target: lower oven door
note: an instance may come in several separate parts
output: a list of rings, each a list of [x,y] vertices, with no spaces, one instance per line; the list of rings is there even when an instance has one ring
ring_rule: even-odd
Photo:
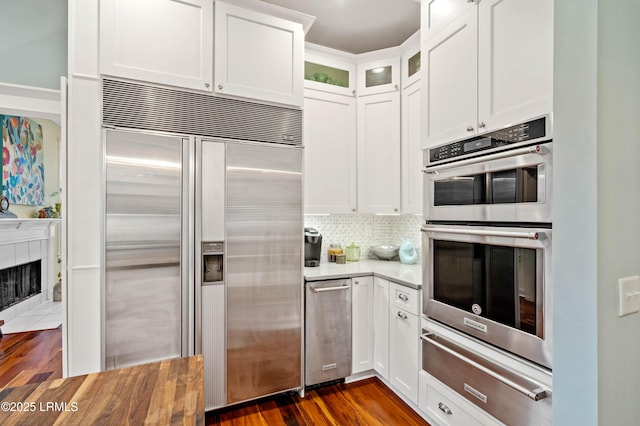
[[[551,393],[544,386],[525,376],[505,368],[481,355],[466,349],[440,336],[426,332],[422,337],[422,369],[429,374],[480,408],[505,424],[514,425],[551,425],[552,413]]]
[[[548,368],[552,368],[551,229],[537,228],[443,225],[426,224],[423,228],[424,268],[423,275],[428,287],[424,294],[423,312],[429,317],[454,328]]]

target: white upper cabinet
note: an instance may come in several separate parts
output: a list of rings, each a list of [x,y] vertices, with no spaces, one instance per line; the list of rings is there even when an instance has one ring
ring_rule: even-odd
[[[479,131],[495,129],[511,125],[552,111],[553,81],[553,0],[482,0],[479,4],[478,73],[478,123]]]
[[[356,99],[351,96],[344,96],[305,88],[304,117],[304,148],[305,166],[304,211],[308,214],[344,214],[356,212],[357,207],[356,186]]]
[[[400,105],[400,92],[390,92],[375,95],[360,97],[357,103],[357,119],[358,208],[359,213],[369,213],[392,214],[400,213]]]
[[[401,105],[401,171],[402,213],[417,214],[422,212],[422,161],[421,138],[422,100],[420,79],[422,74],[421,68],[420,31],[416,33],[402,44],[403,53],[401,66],[402,78]]]
[[[421,0],[421,43],[423,44],[429,39],[469,8],[475,7],[473,0]]]
[[[395,56],[369,62],[358,64],[357,69],[357,95],[362,96],[389,92],[400,91],[400,56]]]
[[[356,96],[356,64],[351,62],[345,61],[306,49],[305,54],[304,77],[304,88],[318,90],[349,96]]]
[[[302,24],[265,13],[216,0],[215,7],[215,68],[214,89],[216,93],[236,96],[258,100],[302,107],[304,92],[304,32]]]
[[[213,53],[213,0],[100,0],[100,73],[102,74],[192,89],[211,91],[212,83]]]
[[[422,132],[423,148],[465,137],[474,133],[476,129],[477,111],[477,8],[471,8],[428,41],[422,47],[422,61],[427,67],[422,71],[423,97],[422,107],[423,111]]]
[[[417,214],[422,213],[423,187],[423,176],[422,172],[423,162],[423,156],[421,148],[421,121],[422,117],[421,106],[422,96],[421,92],[422,86],[419,81],[402,90],[402,136],[401,143],[402,147],[401,151],[402,157],[402,213],[408,213]]]
[[[423,35],[422,57],[428,68],[422,71],[424,113],[422,147],[426,148],[512,125],[552,111],[553,71],[553,0],[485,0],[470,3],[472,7],[459,6],[458,0],[439,0],[431,1],[423,0],[423,15],[421,31]],[[437,3],[452,5],[454,11],[438,22],[437,26],[429,19],[430,9],[435,10]],[[430,32],[429,25],[436,29]]]
[[[420,31],[417,31],[401,45],[402,54],[401,59],[401,87],[404,89],[421,79],[421,56]]]

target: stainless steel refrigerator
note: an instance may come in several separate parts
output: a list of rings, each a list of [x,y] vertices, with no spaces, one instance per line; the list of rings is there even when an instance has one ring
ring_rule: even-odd
[[[205,396],[207,410],[302,387],[302,149],[297,147],[216,139],[205,140],[132,131],[105,130],[106,193],[105,310],[105,368],[112,369],[201,352],[205,355]]]

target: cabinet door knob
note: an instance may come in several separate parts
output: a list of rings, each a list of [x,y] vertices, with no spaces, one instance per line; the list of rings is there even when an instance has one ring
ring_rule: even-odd
[[[222,90],[223,89],[223,85],[221,84],[219,84],[218,87],[219,90]]]
[[[394,212],[398,212],[398,208],[394,208]]]
[[[408,318],[406,314],[404,312],[398,311],[397,316],[397,317],[402,319],[405,320]]]
[[[398,298],[403,301],[408,301],[408,299],[409,299],[407,295],[401,293],[401,294],[398,295]]]
[[[204,84],[205,88],[209,88],[210,86],[210,84],[208,83],[206,83]]]
[[[486,126],[486,124],[484,122],[480,122],[478,126],[480,128],[485,128]]]
[[[357,281],[354,281],[354,283],[355,285],[359,285],[359,281],[355,280]]]
[[[356,95],[356,90],[353,90],[352,93],[355,98]]]
[[[355,213],[356,211],[355,207],[354,209],[353,207],[352,212]]]
[[[452,412],[448,406],[441,402],[438,404],[438,408],[443,412],[448,415],[452,415]]]
[[[469,126],[465,129],[469,132],[471,132],[475,129],[474,128],[473,126]]]

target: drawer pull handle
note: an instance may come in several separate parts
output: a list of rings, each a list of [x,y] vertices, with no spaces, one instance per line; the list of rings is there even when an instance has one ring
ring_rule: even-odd
[[[398,311],[397,316],[397,317],[402,319],[405,320],[408,318],[406,314],[400,311]]]
[[[448,415],[452,415],[453,414],[449,407],[443,403],[441,401],[438,405],[438,408],[443,412]]]
[[[409,299],[407,295],[405,294],[400,293],[398,296],[399,299],[403,301],[408,301]]]

